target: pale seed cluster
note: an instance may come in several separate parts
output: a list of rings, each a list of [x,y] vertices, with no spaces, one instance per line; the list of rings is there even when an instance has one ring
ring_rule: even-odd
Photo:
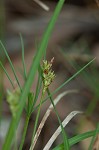
[[[11,112],[13,116],[14,117],[15,117],[18,110],[19,104],[19,98],[21,93],[19,88],[18,88],[13,91],[9,91],[8,89],[7,94],[7,102],[9,103]]]
[[[43,69],[43,75],[42,73],[43,79],[43,93],[45,93],[45,92],[48,87],[52,82],[55,77],[54,71],[52,71],[52,62],[53,58],[49,63],[47,60],[43,60],[42,71]]]

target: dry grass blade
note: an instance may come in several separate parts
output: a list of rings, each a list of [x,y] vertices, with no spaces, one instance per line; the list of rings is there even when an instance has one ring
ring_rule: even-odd
[[[44,125],[51,112],[53,109],[53,105],[51,104],[48,108],[39,126],[35,135],[34,140],[34,142],[33,149],[35,145],[39,136]],[[68,94],[75,93],[79,92],[76,90],[69,90],[67,91],[66,91],[60,94],[56,97],[54,101],[54,105],[56,106],[58,102],[59,102],[61,98]]]
[[[34,0],[37,4],[41,6],[45,11],[49,11],[49,7],[45,4],[39,0]]]
[[[52,145],[58,136],[61,132],[61,128],[60,125],[57,129],[48,142],[45,146],[43,150],[49,150]],[[62,123],[62,124],[64,128],[75,115],[83,113],[82,111],[72,111],[64,120]]]

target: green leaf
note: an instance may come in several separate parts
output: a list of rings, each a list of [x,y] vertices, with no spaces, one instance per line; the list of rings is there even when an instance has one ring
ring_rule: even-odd
[[[67,84],[72,80],[78,75],[92,63],[95,59],[96,58],[93,59],[83,67],[79,70],[67,80],[63,83],[57,88],[53,91],[55,92],[53,92],[42,101],[42,103],[46,102],[47,99],[51,97],[50,96],[54,95],[56,93]],[[39,105],[37,105],[34,109],[33,111],[39,107]]]
[[[69,150],[70,148],[69,147],[69,143],[68,138],[63,126],[58,113],[53,101],[52,96],[50,96],[50,100],[52,104],[57,117],[57,118],[62,130],[62,134],[64,143],[64,149]],[[48,95],[50,95],[50,92],[48,88],[47,91]]]
[[[18,77],[17,77],[15,69],[9,56],[6,49],[5,48],[2,42],[0,40],[0,43],[5,54],[8,60],[14,75],[17,83],[21,91],[21,86],[19,82]],[[6,75],[7,75],[7,74],[6,73]]]
[[[24,46],[23,39],[21,34],[20,32],[20,36],[22,48],[22,61],[24,73],[24,79],[26,80],[27,79],[27,75],[25,62],[24,53]]]
[[[30,117],[30,115],[32,111],[33,104],[34,98],[34,93],[30,92],[29,91],[28,98],[28,104],[27,109],[27,113]]]
[[[86,139],[95,135],[96,131],[96,130],[92,131],[91,131],[81,134],[78,135],[73,137],[74,138],[69,139],[69,142],[70,146],[74,146],[72,145],[79,143],[81,141]],[[64,145],[62,144],[61,144],[56,147],[52,149],[54,150],[64,150]],[[99,130],[96,132],[99,133]]]
[[[10,77],[7,71],[3,65],[1,61],[0,60],[0,65],[4,71],[11,84],[14,89],[14,86],[13,82]]]
[[[53,14],[47,29],[44,35],[39,48],[35,55],[34,59],[31,66],[30,71],[28,75],[27,80],[23,88],[22,92],[20,96],[20,101],[19,99],[20,103],[19,110],[16,116],[16,118],[12,118],[12,120],[7,134],[6,137],[5,141],[3,145],[3,149],[1,150],[10,150],[13,139],[14,136],[20,120],[22,112],[24,108],[28,94],[30,90],[32,84],[34,80],[35,75],[38,69],[40,63],[40,59],[41,60],[44,53],[47,47],[48,41],[52,32],[54,26],[58,16],[60,12],[64,2],[64,0],[60,0],[58,3],[58,4],[55,10],[54,14]]]

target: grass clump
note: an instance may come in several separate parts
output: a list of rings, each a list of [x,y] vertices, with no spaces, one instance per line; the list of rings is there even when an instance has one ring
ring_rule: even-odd
[[[20,143],[19,150],[22,150],[23,148],[24,143],[28,126],[31,115],[36,109],[37,111],[36,120],[35,118],[33,133],[31,141],[30,150],[33,150],[34,148],[41,130],[41,125],[45,125],[44,124],[47,118],[47,115],[50,114],[51,109],[54,109],[55,112],[60,125],[60,126],[58,130],[56,130],[56,133],[60,134],[62,131],[63,143],[54,149],[64,149],[69,150],[72,145],[87,137],[87,138],[91,136],[96,135],[99,131],[98,129],[89,133],[90,132],[77,136],[73,137],[72,139],[68,139],[67,133],[65,132],[64,128],[66,125],[76,114],[81,113],[80,111],[76,111],[72,112],[67,116],[65,121],[61,122],[61,120],[58,113],[56,108],[57,100],[59,101],[64,94],[58,97],[57,97],[56,101],[53,100],[52,95],[59,91],[59,90],[74,78],[80,73],[88,66],[94,61],[94,59],[92,60],[87,64],[79,70],[71,77],[67,80],[59,87],[52,93],[50,93],[49,89],[49,85],[51,84],[54,79],[55,75],[51,68],[53,60],[53,58],[49,63],[47,60],[43,60],[43,57],[45,57],[48,41],[52,32],[53,28],[64,3],[64,0],[59,0],[53,15],[48,25],[48,27],[43,37],[39,47],[33,59],[30,70],[28,74],[27,73],[24,57],[24,46],[23,42],[22,35],[20,34],[22,49],[22,55],[23,73],[23,77],[25,82],[23,87],[21,87],[20,83],[17,76],[15,69],[11,60],[2,42],[0,42],[1,45],[9,62],[14,75],[19,88],[15,89],[14,86],[13,82],[11,79],[9,75],[4,67],[0,61],[0,64],[7,76],[13,88],[13,91],[9,91],[8,94],[7,100],[10,106],[10,107],[12,114],[12,118],[6,137],[3,145],[2,150],[10,150],[13,143],[13,140],[22,115],[23,110],[25,110],[26,114],[26,116],[23,133],[21,142]],[[41,110],[41,108],[42,104],[49,98],[50,98],[51,104],[44,117],[40,125],[40,126],[38,126],[38,122]],[[34,78],[37,72],[38,76],[38,80],[36,88],[36,92],[31,92],[31,87],[34,82]],[[40,102],[37,106],[36,104],[40,92],[41,90],[41,95]],[[50,145],[46,146],[45,146],[44,150],[50,148],[51,144],[49,141]],[[45,98],[45,92],[49,95]],[[68,91],[67,94],[71,92],[72,94],[72,91]],[[41,62],[43,62],[43,66],[41,66]],[[52,138],[55,135],[53,134]],[[57,137],[53,138],[56,139]]]

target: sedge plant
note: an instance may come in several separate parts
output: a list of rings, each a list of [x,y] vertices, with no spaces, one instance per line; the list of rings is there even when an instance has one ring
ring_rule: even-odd
[[[55,132],[59,134],[62,133],[63,143],[54,149],[69,150],[71,146],[80,141],[91,136],[96,136],[97,133],[99,133],[99,129],[98,128],[94,131],[93,131],[76,136],[70,139],[68,137],[66,132],[64,128],[69,121],[77,114],[82,112],[78,111],[74,111],[69,114],[63,122],[61,120],[57,111],[56,106],[57,102],[56,101],[60,100],[62,96],[63,96],[67,93],[61,95],[60,94],[57,98],[55,102],[53,99],[53,95],[57,92],[64,86],[78,75],[87,67],[94,61],[94,59],[92,60],[80,69],[72,76],[56,89],[55,90],[55,91],[51,93],[49,89],[50,84],[52,83],[55,77],[55,74],[53,70],[52,72],[53,57],[51,61],[47,61],[45,58],[46,51],[49,39],[56,21],[59,15],[61,10],[64,3],[64,0],[59,0],[53,15],[50,21],[42,39],[38,49],[33,59],[30,69],[29,73],[27,73],[26,64],[25,65],[24,54],[24,47],[22,35],[20,34],[22,49],[22,58],[23,70],[24,86],[22,87],[17,76],[15,68],[2,42],[0,41],[1,46],[8,60],[16,80],[18,86],[16,89],[13,82],[8,73],[6,69],[3,65],[1,61],[0,64],[8,78],[13,88],[13,92],[8,89],[7,94],[7,101],[9,104],[10,109],[12,114],[12,118],[11,121],[5,140],[3,144],[2,150],[10,150],[13,144],[13,140],[22,115],[23,110],[25,110],[26,114],[25,122],[22,136],[19,147],[19,148],[16,149],[22,150],[24,144],[28,126],[29,125],[29,121],[32,114],[35,110],[37,110],[37,114],[35,119],[33,131],[30,148],[28,149],[32,150],[35,149],[35,145],[38,139],[38,137],[41,131],[41,126],[44,125],[48,115],[53,108],[55,112],[60,126],[59,127]],[[51,102],[51,105],[47,111],[39,127],[38,123],[42,105],[48,100],[49,98]],[[38,75],[38,79],[36,89],[36,91],[31,91],[31,87],[34,82],[34,78],[37,73]],[[39,104],[37,105],[38,98],[41,91],[41,96]],[[51,145],[50,141],[47,147],[46,145],[44,149],[49,149]],[[47,95],[49,96],[45,97],[45,93],[49,94]],[[68,93],[71,93],[69,92],[71,91],[67,92]],[[54,133],[53,136],[51,137],[54,137]],[[56,139],[57,137],[53,138]]]

